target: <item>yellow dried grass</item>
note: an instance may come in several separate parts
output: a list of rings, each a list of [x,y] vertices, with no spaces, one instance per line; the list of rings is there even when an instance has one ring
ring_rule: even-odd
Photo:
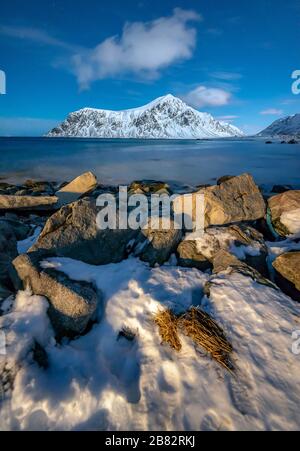
[[[178,319],[178,327],[185,335],[189,337],[198,345],[202,347],[205,351],[211,355],[213,359],[228,370],[233,371],[233,365],[230,359],[230,356],[233,350],[232,346],[226,337],[224,332],[216,322],[205,312],[196,308],[192,308]]]
[[[159,332],[163,342],[168,344],[177,351],[181,350],[182,346],[178,332],[179,331],[193,340],[195,344],[201,347],[216,361],[225,368],[230,371],[234,371],[234,366],[231,360],[231,355],[233,350],[232,346],[226,337],[224,332],[218,324],[205,312],[197,308],[192,308],[185,313],[177,317],[170,309],[158,312],[155,317],[154,321],[159,326]]]
[[[177,328],[178,319],[176,315],[169,309],[163,311],[159,311],[155,316],[154,321],[158,325],[159,329],[159,333],[162,339],[162,342],[169,344],[171,348],[177,350],[175,351],[180,351],[182,347],[178,333],[178,326]]]

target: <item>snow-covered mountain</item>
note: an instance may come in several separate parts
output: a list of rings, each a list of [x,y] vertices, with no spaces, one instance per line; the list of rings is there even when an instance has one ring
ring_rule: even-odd
[[[268,127],[258,134],[260,136],[271,136],[288,135],[292,136],[296,135],[300,135],[300,114],[294,114],[296,115],[289,116],[275,121]]]
[[[153,139],[198,139],[243,136],[243,134],[236,126],[215,120],[210,114],[200,112],[190,107],[181,100],[171,95],[161,97],[142,107],[138,108],[120,111],[112,111],[88,108],[83,109],[70,114],[64,122],[49,132],[47,136],[52,137],[75,137],[98,138],[130,138]]]

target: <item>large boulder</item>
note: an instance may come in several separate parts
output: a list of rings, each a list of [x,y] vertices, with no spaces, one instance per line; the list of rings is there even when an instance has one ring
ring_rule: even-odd
[[[300,190],[292,190],[277,195],[272,197],[268,200],[268,204],[271,216],[271,220],[274,228],[277,233],[282,236],[286,236],[292,234],[300,232]]]
[[[142,261],[149,263],[150,266],[161,265],[168,261],[171,256],[176,250],[182,238],[182,231],[175,228],[174,222],[170,220],[170,227],[165,230],[162,221],[157,221],[157,227],[151,227],[150,220],[148,226],[140,232],[138,242],[135,251],[135,255],[139,256]]]
[[[72,181],[55,193],[58,198],[58,202],[59,206],[61,206],[75,201],[84,195],[89,193],[94,190],[97,186],[97,179],[95,175],[91,171],[83,174],[76,178]]]
[[[16,271],[18,276],[23,283],[23,288],[31,290],[36,295],[40,295],[46,297],[49,302],[49,316],[56,333],[59,337],[66,336],[71,337],[83,334],[87,329],[91,321],[95,320],[100,297],[98,292],[90,283],[74,281],[63,273],[51,268],[44,268],[40,261],[40,253],[34,254],[26,254],[18,256],[13,262]]]
[[[268,275],[266,259],[268,254],[267,247],[264,241],[262,234],[252,227],[242,223],[239,225],[233,225],[226,227],[213,227],[206,229],[203,235],[194,239],[193,236],[188,235],[185,240],[181,242],[177,250],[179,265],[187,267],[194,267],[201,270],[205,270],[211,267],[215,256],[222,249],[232,253],[237,256],[240,260],[244,261],[250,266],[256,268],[262,275]]]
[[[29,196],[23,195],[25,196],[19,195],[21,196],[15,195],[0,195],[0,210],[39,210],[41,211],[56,208],[57,204],[58,198],[54,196]]]
[[[236,222],[257,220],[265,216],[266,212],[266,207],[265,202],[261,193],[254,181],[252,176],[247,173],[237,177],[231,178],[217,186],[209,187],[203,190],[205,197],[205,221],[207,225],[222,225]]]
[[[204,188],[193,194],[193,204],[196,205],[195,196],[198,194],[204,194],[205,208],[205,227],[213,225],[223,225],[245,221],[254,221],[266,216],[266,205],[262,195],[259,189],[255,183],[252,176],[248,174],[244,174],[236,177],[231,177],[218,185]],[[181,201],[182,197],[179,197],[174,203],[174,210],[177,214],[182,208]],[[193,212],[193,220],[196,220],[195,209]]]
[[[118,263],[127,257],[131,242],[136,236],[138,232],[130,229],[122,230],[100,230],[97,226],[96,220],[98,211],[95,200],[86,199],[82,199],[78,201],[63,207],[48,219],[36,243],[30,248],[29,252],[41,251],[45,254],[76,259],[90,264],[99,265],[113,263]]]
[[[300,302],[300,252],[290,252],[281,255],[273,262],[273,266],[276,271],[276,282],[284,292],[294,299]]]

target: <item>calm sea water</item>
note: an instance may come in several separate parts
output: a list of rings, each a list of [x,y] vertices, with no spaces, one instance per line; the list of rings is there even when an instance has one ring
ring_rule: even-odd
[[[100,182],[107,184],[128,183],[137,179],[153,179],[177,183],[181,185],[196,185],[210,183],[222,175],[232,175],[248,172],[252,173],[259,184],[290,184],[298,188],[300,187],[300,145],[284,145],[277,143],[268,146],[264,141],[252,139],[232,139],[207,141],[175,140],[121,140],[18,138],[0,138],[0,177],[2,181],[21,182],[29,178],[56,181],[68,180],[88,170],[92,171],[97,175]]]

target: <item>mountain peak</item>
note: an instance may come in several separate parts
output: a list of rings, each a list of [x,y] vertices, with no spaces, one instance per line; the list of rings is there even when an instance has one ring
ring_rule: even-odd
[[[143,110],[150,109],[159,105],[166,105],[164,104],[171,105],[175,105],[178,107],[183,107],[183,106],[187,107],[187,106],[180,98],[176,97],[171,94],[167,94],[167,95],[162,96],[155,99],[149,103],[141,107],[133,109],[131,110],[139,110],[139,111]]]
[[[175,95],[169,94],[167,94],[155,100],[168,101],[182,101],[179,98],[174,96]]]
[[[185,103],[182,99],[171,94],[168,94],[156,100],[160,100],[163,103],[169,104],[173,104],[182,107],[187,107],[191,108],[190,106]]]

